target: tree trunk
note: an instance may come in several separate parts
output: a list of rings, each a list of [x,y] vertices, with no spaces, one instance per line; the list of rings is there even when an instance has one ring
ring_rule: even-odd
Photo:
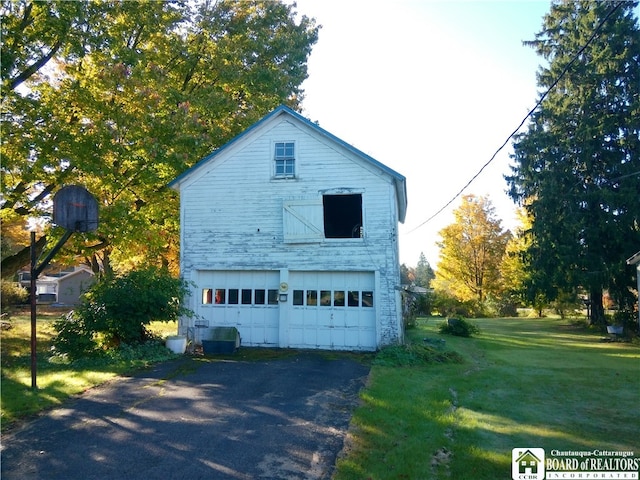
[[[606,323],[604,314],[603,299],[602,301],[603,293],[601,287],[590,287],[591,312],[590,325],[605,325]]]
[[[103,272],[105,276],[105,277],[109,278],[113,277],[114,274],[110,260],[110,256],[111,248],[105,248],[102,252],[103,256],[102,257],[102,262]]]

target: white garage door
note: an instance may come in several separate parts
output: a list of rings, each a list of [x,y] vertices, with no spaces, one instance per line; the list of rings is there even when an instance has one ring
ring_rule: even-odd
[[[371,272],[290,272],[289,277],[290,309],[288,336],[290,347],[347,350],[375,350],[377,343],[376,331],[375,274]]]
[[[199,316],[207,322],[209,326],[234,326],[239,330],[243,346],[277,346],[279,338],[278,326],[279,322],[278,290],[279,280],[279,271],[199,271],[198,276],[199,297],[197,312]]]

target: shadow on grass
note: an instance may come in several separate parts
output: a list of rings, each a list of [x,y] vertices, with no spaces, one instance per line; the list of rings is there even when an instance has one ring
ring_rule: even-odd
[[[602,342],[599,335],[566,326],[566,322],[544,319],[484,319],[476,321],[482,332],[472,339],[440,335],[436,330],[438,322],[430,319],[407,333],[413,342],[419,342],[424,338],[444,340],[447,348],[457,351],[465,360],[465,364],[447,364],[394,368],[374,364],[368,389],[362,393],[363,404],[354,415],[354,447],[351,454],[341,461],[336,480],[356,478],[463,478],[483,479],[510,478],[511,450],[523,446],[550,449],[592,450],[597,449],[638,451],[636,405],[640,385],[637,373],[640,350],[634,345]]]

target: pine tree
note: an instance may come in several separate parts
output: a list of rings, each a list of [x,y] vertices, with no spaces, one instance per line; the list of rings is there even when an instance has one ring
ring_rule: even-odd
[[[431,267],[423,252],[421,252],[419,258],[417,265],[415,269],[415,281],[416,285],[429,289],[431,282],[435,277],[435,273]]]
[[[581,287],[589,291],[592,304],[592,322],[604,323],[603,290],[608,289],[623,309],[632,304],[633,269],[625,264],[625,259],[637,251],[640,241],[640,33],[634,10],[638,2],[561,1],[553,3],[544,20],[543,29],[530,44],[549,64],[539,69],[538,84],[542,91],[551,90],[532,116],[527,131],[515,138],[513,175],[507,177],[512,198],[527,209],[532,218],[529,258],[532,271],[530,289],[551,299],[563,293]]]

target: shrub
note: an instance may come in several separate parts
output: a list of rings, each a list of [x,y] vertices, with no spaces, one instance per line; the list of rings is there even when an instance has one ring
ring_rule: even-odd
[[[469,316],[470,312],[469,305],[467,305],[453,296],[443,292],[436,292],[433,296],[433,306],[441,316],[445,317],[453,315]]]
[[[28,298],[29,292],[18,283],[5,281],[4,280],[0,282],[0,295],[1,305],[3,309],[9,306],[24,303]]]
[[[628,335],[633,332],[638,332],[638,319],[637,312],[626,310],[617,310],[613,315],[612,322],[606,322],[615,325],[619,325],[623,326],[625,333]]]
[[[428,292],[426,293],[417,295],[416,300],[416,313],[419,315],[424,315],[428,316],[432,314],[431,313],[433,306],[433,292]]]
[[[57,352],[76,358],[84,354],[90,354],[100,347],[106,350],[116,348],[122,344],[136,345],[152,339],[146,327],[151,321],[170,321],[177,320],[179,316],[193,314],[184,307],[182,301],[188,290],[186,282],[171,276],[167,271],[153,268],[148,269],[132,271],[122,276],[104,279],[94,285],[85,295],[81,304],[72,315],[55,323],[58,338],[54,339],[54,346]]]
[[[476,325],[469,322],[463,319],[457,318],[451,318],[444,322],[439,325],[439,329],[440,333],[454,335],[454,336],[469,337],[476,334],[480,334],[480,329]]]
[[[580,312],[583,307],[584,306],[575,293],[560,291],[556,299],[551,304],[552,307],[557,314],[563,319],[570,317],[576,316],[577,312]]]
[[[53,338],[52,343],[54,354],[63,355],[72,360],[80,358],[96,351],[98,346],[94,332],[87,328],[84,318],[72,311],[62,317],[54,322],[53,327],[58,334]]]
[[[432,293],[429,292],[422,294],[407,290],[402,292],[403,312],[403,317],[405,329],[410,329],[416,327],[417,316],[422,315],[430,315],[432,308]]]
[[[498,312],[499,316],[504,317],[518,317],[518,309],[517,311],[518,302],[512,299],[501,299],[498,303]]]

